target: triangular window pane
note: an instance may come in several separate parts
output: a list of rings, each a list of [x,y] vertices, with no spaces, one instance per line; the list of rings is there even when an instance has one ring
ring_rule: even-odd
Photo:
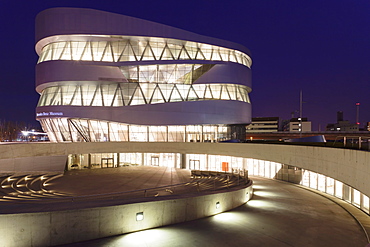
[[[159,88],[160,88],[161,92],[164,97],[166,101],[170,101],[169,100],[171,93],[173,85],[171,84],[158,84]]]
[[[145,98],[141,90],[140,86],[138,86],[135,91],[131,100],[130,105],[139,105],[146,104]]]
[[[128,42],[123,51],[119,61],[137,61],[136,56],[130,43],[131,42]]]
[[[93,60],[92,53],[91,42],[86,42],[83,53],[82,52],[81,60],[86,61],[91,61]]]
[[[158,85],[156,85],[152,94],[150,104],[161,103],[165,103],[166,101]]]
[[[213,60],[211,59],[212,57],[212,49],[202,48],[201,50],[202,54],[205,58],[205,60]]]
[[[62,105],[61,91],[60,87],[57,87],[55,92],[54,93],[53,97],[52,97],[50,105]]]
[[[179,57],[178,59],[181,60],[187,60],[191,59],[186,49],[185,50],[185,46],[183,46],[180,52]]]
[[[70,125],[69,125],[72,129],[72,133],[78,133],[78,136],[74,138],[73,139],[77,141],[81,141],[81,139],[87,142],[90,142],[91,140],[90,138],[88,125],[86,121],[87,120],[84,120],[70,119]]]
[[[166,83],[171,83],[172,81],[172,83],[176,80],[175,73],[176,65],[166,65],[165,69],[163,70],[161,70],[162,75],[164,79],[163,81]]]
[[[110,42],[107,42],[107,43],[102,59],[102,61],[113,62],[114,62],[112,48]]]
[[[179,56],[181,49],[182,51],[182,46],[180,45],[171,44],[167,44],[168,47],[174,58],[174,60],[177,60]]]
[[[163,83],[166,82],[164,75],[166,72],[166,70],[163,71],[160,69],[161,67],[158,68],[157,77],[157,82]]]
[[[227,90],[229,94],[231,100],[236,100],[236,86],[234,85],[227,85],[226,88],[227,86]]]
[[[213,99],[213,96],[209,85],[207,85],[205,89],[204,95],[204,99],[207,99],[205,100],[209,99]]]
[[[48,87],[50,88],[46,88],[43,92],[42,97],[43,95],[44,99],[43,103],[40,104],[43,106],[47,106],[51,104],[52,100],[54,97],[54,95],[57,89],[57,87]]]
[[[205,84],[193,84],[191,87],[193,88],[199,98],[199,100],[203,100],[205,96],[205,93],[207,85]]]
[[[221,90],[222,86],[219,84],[210,84],[211,89],[212,91],[213,99],[218,99],[216,100],[220,99]]]
[[[103,101],[102,97],[101,90],[100,86],[98,85],[96,88],[94,95],[94,97],[91,104],[93,106],[103,106]]]
[[[243,57],[241,53],[237,53],[236,57],[237,56],[238,63],[244,64],[243,63]]]
[[[101,61],[102,58],[104,53],[107,42],[105,41],[101,41],[97,42],[91,42],[93,55],[93,60],[96,61]]]
[[[227,88],[224,84],[222,87],[221,94],[221,95],[220,99],[225,100],[230,100],[230,97],[228,93]]]
[[[115,42],[111,42],[111,44],[114,62],[118,62],[125,47],[127,42],[125,41],[113,41]]]
[[[103,93],[103,98],[104,106],[112,106],[113,100],[115,96],[117,88],[120,85],[118,84],[112,84],[108,85],[102,85],[100,86]]]
[[[70,42],[66,42],[62,53],[60,59],[63,60],[72,60],[71,53],[71,49]]]
[[[150,46],[149,43],[148,43],[145,48],[141,57],[141,60],[144,61],[151,60],[155,60],[155,58]]]
[[[67,42],[56,42],[58,43],[53,43],[52,46],[53,49],[52,50],[53,53],[52,58],[54,60],[60,60],[61,55],[65,46]]]
[[[125,61],[124,54],[125,50],[128,49],[128,41],[119,41],[117,46],[114,46],[113,49],[115,55],[117,55],[116,60],[117,61]]]
[[[125,103],[125,105],[129,105],[129,104],[138,84],[139,83],[121,83],[120,86],[122,93],[123,98]]]
[[[222,60],[223,61],[229,61],[229,50],[225,49],[220,48],[222,49],[219,50]]]
[[[200,60],[204,60],[205,58],[205,57],[202,52],[200,48],[198,48],[195,59]]]
[[[174,57],[170,49],[167,45],[168,44],[166,44],[160,57],[160,60],[174,60]]]
[[[80,106],[82,105],[82,99],[80,86],[76,86],[76,87],[71,103],[71,105],[75,105]]]
[[[187,97],[187,101],[198,100],[199,98],[192,86],[190,86]]]
[[[189,92],[189,88],[191,87],[190,85],[178,84],[175,85],[178,91],[179,92],[182,99],[182,100],[186,100]]]
[[[176,86],[176,83],[172,89],[171,95],[170,96],[170,100],[168,101],[173,102],[183,101],[183,98],[182,98],[180,93]]]
[[[72,55],[72,59],[75,60],[81,60],[81,57],[83,53],[85,46],[85,42],[71,42]]]
[[[157,66],[155,65],[152,65],[148,66],[140,66],[139,69],[139,82],[154,82],[157,69]]]
[[[239,96],[239,100],[242,101],[246,102],[245,94],[244,90],[240,87],[238,87]]]
[[[92,102],[97,85],[90,85],[86,84],[79,87],[81,87],[82,97],[83,105],[86,106],[90,106]]]
[[[52,60],[52,50],[50,49],[46,49],[46,50],[42,55],[42,59],[41,57],[40,61],[47,61]]]
[[[232,51],[230,51],[230,57],[229,61],[234,62],[238,62],[237,58],[236,57],[234,52]]]
[[[215,61],[220,61],[223,59],[221,57],[218,49],[214,49],[212,55],[212,60]]]
[[[238,86],[235,87],[236,96],[236,100],[239,101],[243,101],[243,99],[240,93],[240,87]]]
[[[150,42],[150,46],[156,60],[160,60],[160,58],[163,52],[164,48],[166,44],[162,42]]]
[[[244,55],[243,58],[243,65],[244,65],[248,67],[250,67],[250,62]]]
[[[184,49],[185,49],[187,53],[190,58],[190,59],[194,60],[196,56],[197,52],[197,48],[195,47],[191,47],[187,46],[185,47],[184,45]]]
[[[250,103],[250,100],[249,95],[246,89],[245,91],[245,95],[247,104],[248,103]]]
[[[50,47],[44,47],[41,53],[37,62],[38,63],[40,63],[44,61],[46,53],[48,52],[49,48]]]
[[[154,83],[144,83],[140,85],[142,93],[143,93],[146,100],[146,102],[148,102],[149,103],[152,98],[153,93],[157,85]]]
[[[124,106],[125,104],[122,94],[121,87],[118,85],[116,88],[112,103],[112,106],[116,107],[120,106]],[[128,103],[128,100],[127,101]]]

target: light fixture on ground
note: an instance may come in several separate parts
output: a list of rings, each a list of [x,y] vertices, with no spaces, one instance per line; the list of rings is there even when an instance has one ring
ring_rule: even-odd
[[[136,214],[136,221],[142,221],[144,219],[144,215],[143,212],[139,212],[137,213]]]

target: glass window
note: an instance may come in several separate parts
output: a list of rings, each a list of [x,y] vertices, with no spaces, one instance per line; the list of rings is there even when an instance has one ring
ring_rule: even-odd
[[[343,183],[339,181],[336,180],[335,183],[335,196],[341,199],[343,199]]]
[[[369,197],[365,196],[367,195],[362,194],[362,208],[365,212],[369,214],[370,206],[369,208],[370,200],[369,202]]]
[[[149,42],[147,37],[138,37],[122,36],[120,41],[113,41],[61,41],[48,44],[43,48],[40,55],[39,62],[51,60],[73,60],[96,61],[116,62],[121,61],[132,61],[169,60],[203,60],[228,61],[240,63],[249,67],[251,66],[251,60],[249,56],[239,51],[217,46],[193,42],[170,39],[156,38]]]
[[[327,177],[326,184],[326,193],[331,194],[329,195],[334,195],[334,194],[335,190],[334,192],[335,184],[334,186],[335,180],[333,178]]]
[[[359,207],[361,203],[361,194],[358,190],[354,189],[353,190],[353,199],[352,203],[356,206]]]

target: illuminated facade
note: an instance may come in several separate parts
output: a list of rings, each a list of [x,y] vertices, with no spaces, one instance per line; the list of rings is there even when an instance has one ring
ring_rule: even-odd
[[[249,96],[251,89],[251,59],[249,50],[242,46],[231,42],[203,36],[168,26],[136,18],[91,9],[55,8],[41,12],[36,19],[36,51],[39,57],[36,69],[36,89],[40,96],[36,111],[36,115],[51,141],[61,142],[68,141],[85,141],[89,142],[112,141],[189,142],[217,141],[232,138],[245,138],[242,131],[251,120],[251,106]]]

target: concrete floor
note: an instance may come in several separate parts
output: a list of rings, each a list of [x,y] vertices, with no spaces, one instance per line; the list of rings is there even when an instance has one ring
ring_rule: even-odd
[[[351,215],[339,205],[328,199],[294,185],[273,180],[258,178],[253,178],[254,182],[255,194],[252,200],[237,209],[208,218],[129,234],[67,245],[63,246],[148,246],[152,247],[175,246],[272,246],[326,247],[331,246],[339,247],[343,246],[366,247],[367,239],[362,229]]]
[[[253,177],[255,193],[253,199],[246,204],[234,210],[204,219],[144,231],[80,243],[70,244],[65,246],[184,246],[284,246],[314,247],[326,246],[355,246],[364,247],[367,243],[367,239],[361,227],[349,213],[333,201],[307,190],[291,184],[273,180]],[[159,167],[127,167],[123,168],[87,170],[67,172],[64,176],[53,181],[46,187],[66,195],[79,196],[127,191],[179,183],[189,180],[190,171]],[[0,202],[0,213],[9,213],[32,212],[55,210],[64,210],[70,208],[113,205],[119,202],[102,200],[80,203],[74,202],[52,203],[28,203],[26,199],[21,202],[10,200]],[[369,222],[369,217],[354,207],[344,202],[340,202],[350,211]],[[370,230],[370,222],[367,226]]]

